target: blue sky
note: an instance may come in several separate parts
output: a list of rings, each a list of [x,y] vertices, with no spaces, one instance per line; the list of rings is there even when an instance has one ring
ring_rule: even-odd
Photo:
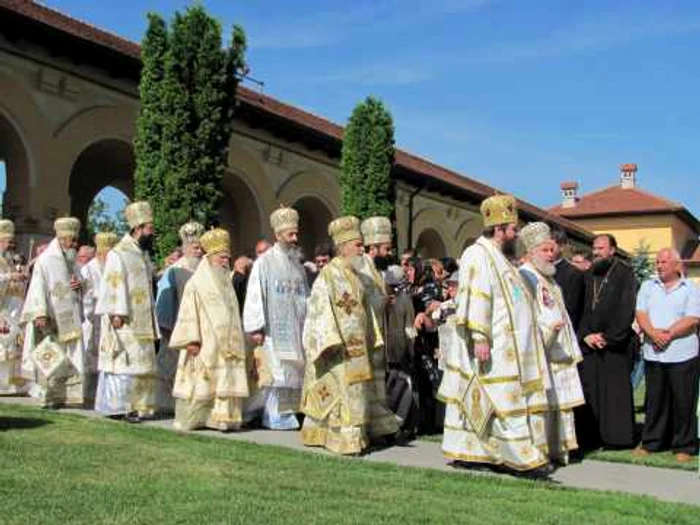
[[[700,216],[700,196],[693,183],[699,171],[693,153],[700,142],[700,69],[697,64],[700,41],[700,2],[685,1],[463,0],[249,1],[203,0],[208,9],[225,24],[242,23],[248,34],[250,46],[248,57],[252,76],[265,82],[264,92],[340,123],[345,121],[356,103],[369,93],[381,97],[394,114],[398,146],[545,207],[560,202],[559,182],[577,179],[585,193],[617,182],[619,163],[638,162],[641,187],[681,202]],[[189,2],[166,0],[123,0],[119,2],[96,2],[92,0],[49,0],[47,5],[136,41],[141,39],[147,10],[158,11],[168,17]]]

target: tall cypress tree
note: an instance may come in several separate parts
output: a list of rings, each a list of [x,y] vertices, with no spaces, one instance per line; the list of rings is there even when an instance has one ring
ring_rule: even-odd
[[[142,67],[139,90],[141,102],[134,145],[136,161],[135,184],[135,194],[137,199],[144,199],[157,201],[163,186],[163,171],[161,163],[162,123],[163,110],[162,105],[162,89],[165,57],[168,47],[166,22],[155,13],[148,13],[148,26],[141,48]]]
[[[157,247],[161,257],[169,252],[179,243],[178,232],[180,225],[192,219],[211,225],[218,216],[222,196],[221,183],[227,164],[229,142],[231,137],[239,74],[245,70],[244,54],[246,45],[245,34],[240,26],[234,26],[231,46],[224,50],[222,46],[222,33],[220,24],[206,13],[200,4],[187,9],[184,14],[176,13],[167,39],[168,47],[165,54],[162,80],[159,84],[160,112],[162,127],[159,159],[162,172],[162,191],[152,191],[150,197],[154,210],[154,220],[158,233]]]
[[[346,127],[343,141],[341,163],[341,197],[343,213],[353,215],[363,219],[373,216],[393,217],[395,213],[395,200],[394,185],[390,175],[394,160],[394,128],[392,116],[379,99],[370,96],[355,107]]]

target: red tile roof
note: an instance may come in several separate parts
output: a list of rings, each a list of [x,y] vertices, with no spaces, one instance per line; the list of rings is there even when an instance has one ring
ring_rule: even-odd
[[[572,207],[565,207],[559,205],[549,209],[551,213],[573,220],[585,218],[668,213],[678,215],[691,227],[700,234],[700,222],[681,204],[650,193],[639,188],[632,188],[624,189],[619,184],[584,195],[577,199],[576,205]]]
[[[133,59],[140,61],[140,45],[136,43],[55,10],[28,0],[0,0],[0,8],[10,11],[61,32],[66,33],[88,44],[94,44]],[[332,140],[342,140],[343,132],[342,126],[291,105],[241,86],[238,91],[238,96],[243,102],[321,134]],[[450,170],[444,168],[410,153],[397,149],[395,159],[397,165],[427,178],[441,181],[466,191],[480,199],[485,198],[497,192],[494,188]],[[589,231],[561,216],[549,212],[525,202],[519,201],[520,207],[526,216],[558,224],[565,229],[583,239],[591,239],[592,235]]]
[[[617,185],[584,195],[578,199],[575,207],[564,208],[560,205],[550,209],[551,212],[568,217],[583,217],[610,214],[618,214],[648,212],[674,212],[684,207],[682,205],[654,195],[638,188],[624,189]]]

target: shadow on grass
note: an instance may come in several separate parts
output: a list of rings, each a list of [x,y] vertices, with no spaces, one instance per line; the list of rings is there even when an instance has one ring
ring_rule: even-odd
[[[0,417],[0,431],[17,430],[23,430],[39,428],[53,423],[49,420],[34,418],[6,417]]]

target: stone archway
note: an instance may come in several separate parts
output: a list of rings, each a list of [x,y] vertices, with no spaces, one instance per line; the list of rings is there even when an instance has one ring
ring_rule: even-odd
[[[329,243],[328,226],[333,217],[331,212],[324,202],[315,197],[308,196],[300,198],[292,206],[298,211],[300,218],[300,242],[304,255],[308,259],[312,259],[317,245],[321,243]]]
[[[447,252],[445,244],[441,236],[435,229],[427,228],[420,233],[416,245],[416,249],[419,256],[423,258],[437,258],[439,259],[447,256]]]
[[[261,216],[260,206],[256,195],[249,185],[240,177],[231,172],[227,172],[222,183],[223,197],[220,213],[220,227],[227,229],[231,236],[233,256],[239,256],[245,254],[254,254],[255,245],[264,235],[264,231]]]
[[[71,205],[71,215],[77,217],[84,224],[86,223],[90,206],[99,192],[106,187],[111,186],[119,190],[129,198],[133,198],[134,186],[133,174],[135,167],[135,160],[131,144],[119,139],[104,139],[91,144],[81,152],[74,164],[70,175],[69,190]]]
[[[4,164],[5,178],[4,190],[2,197],[2,217],[17,221],[27,213],[28,209],[31,176],[30,169],[30,160],[23,141],[19,133],[10,120],[0,113],[0,162]],[[21,224],[16,224],[20,230]]]

